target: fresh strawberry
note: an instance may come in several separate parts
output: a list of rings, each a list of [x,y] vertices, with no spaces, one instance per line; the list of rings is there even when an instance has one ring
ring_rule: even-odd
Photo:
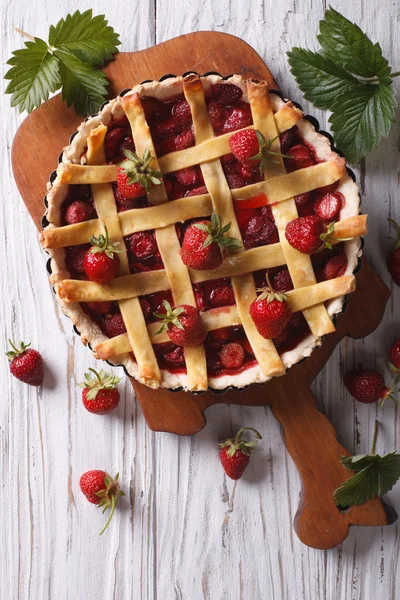
[[[88,202],[81,200],[76,200],[70,204],[66,210],[65,215],[65,220],[67,224],[75,224],[83,222],[92,219],[96,219],[96,212],[92,204]]]
[[[337,215],[341,209],[342,205],[342,201],[343,195],[339,192],[334,192],[328,193],[318,196],[315,202],[314,207],[315,213],[323,220],[328,221],[332,221]]]
[[[39,386],[43,383],[44,375],[44,366],[42,357],[39,352],[31,348],[29,348],[30,344],[25,344],[24,342],[20,342],[20,348],[17,348],[11,340],[9,340],[12,350],[5,352],[10,362],[10,371],[16,378],[23,382],[33,386]]]
[[[226,84],[220,83],[212,86],[211,91],[211,98],[222,105],[229,106],[234,103],[241,99],[243,93],[241,89],[237,86],[232,84]]]
[[[245,351],[242,345],[238,343],[233,342],[227,344],[223,346],[220,352],[220,359],[223,366],[227,369],[240,369],[243,365],[245,357]]]
[[[157,251],[157,244],[153,233],[149,231],[145,231],[143,232],[137,232],[132,234],[126,238],[126,244],[129,250],[132,254],[137,260],[144,260],[148,259],[154,255]]]
[[[261,434],[256,430],[249,427],[240,429],[235,438],[231,438],[219,444],[220,450],[220,459],[225,472],[231,479],[236,480],[240,479],[249,463],[251,453],[254,449],[258,440],[262,439]],[[243,433],[246,431],[252,431],[257,439],[250,442],[243,439]]]
[[[299,217],[289,222],[286,227],[285,234],[287,240],[292,247],[303,253],[311,255],[317,251],[322,244],[322,239],[321,237],[324,233],[324,227],[320,217],[316,215],[314,216]]]
[[[116,498],[126,494],[120,490],[118,479],[120,474],[117,474],[113,480],[104,470],[92,470],[84,473],[81,477],[79,484],[82,492],[90,503],[95,504],[103,508],[103,513],[110,508],[110,513],[106,523],[100,533],[100,536],[106,530],[114,514]]]
[[[148,149],[145,150],[142,158],[130,150],[124,149],[125,160],[119,164],[117,174],[117,186],[121,193],[127,198],[134,199],[140,197],[150,190],[152,185],[160,185],[162,181],[162,173],[158,170],[151,167],[151,163],[155,160]]]
[[[347,258],[345,254],[341,254],[332,257],[327,261],[322,270],[322,276],[325,281],[336,278],[342,276],[346,271],[348,263]]]
[[[176,177],[181,184],[186,187],[190,187],[195,185],[198,186],[204,185],[204,181],[201,170],[199,166],[191,166],[193,167],[188,167],[175,172]]]
[[[91,246],[87,244],[75,246],[68,248],[66,255],[66,262],[69,269],[79,274],[85,274],[84,263],[84,259],[88,250]]]
[[[102,329],[105,335],[110,338],[126,333],[126,329],[121,313],[117,313],[113,315],[106,315],[102,322]]]
[[[173,343],[181,347],[200,345],[205,339],[206,333],[199,311],[196,307],[184,304],[172,308],[170,303],[166,300],[163,300],[166,313],[155,313],[155,316],[162,321],[161,327],[157,333],[161,333],[165,330]]]
[[[232,135],[229,140],[229,145],[233,155],[241,162],[251,167],[258,166],[256,162],[249,160],[259,153],[260,148],[258,138],[255,130],[249,129],[248,130],[240,131]]]
[[[83,388],[82,395],[82,400],[85,407],[89,412],[101,415],[109,413],[118,406],[120,399],[119,390],[115,387],[122,379],[113,374],[109,374],[102,370],[98,373],[95,369],[89,368],[90,373],[85,373],[85,378],[84,382],[78,383],[79,387]]]
[[[267,276],[268,287],[261,289],[262,293],[254,300],[250,306],[250,315],[253,320],[260,335],[267,339],[273,339],[279,336],[289,322],[292,314],[291,310],[287,301],[287,296],[280,292],[276,292],[272,287]]]
[[[110,314],[113,310],[114,304],[112,301],[105,301],[101,302],[88,302],[87,304],[88,308],[97,314],[100,315]]]
[[[226,112],[226,118],[222,128],[222,133],[226,133],[247,127],[252,124],[252,116],[250,106],[248,103],[242,102],[238,102],[238,104],[229,108]]]
[[[257,247],[265,245],[277,243],[279,240],[278,231],[274,222],[270,219],[264,217],[260,214],[252,218],[249,222],[244,235],[244,243],[246,248]]]
[[[299,169],[307,168],[315,164],[315,160],[311,151],[308,147],[302,144],[298,144],[291,147],[287,150],[287,154],[292,158],[286,158],[285,161],[286,170],[289,172]]]
[[[390,370],[395,377],[395,384],[399,383],[400,379],[400,337],[394,343],[391,348],[390,355],[390,361],[389,366]]]
[[[208,193],[206,186],[200,186],[202,187],[195,188],[186,192],[184,196],[185,197],[189,197],[206,194]]]
[[[184,99],[182,99],[175,103],[172,109],[172,115],[176,121],[180,123],[185,124],[192,119],[191,111],[189,103]]]
[[[192,269],[201,270],[211,270],[216,268],[222,264],[225,251],[229,249],[241,248],[240,242],[236,238],[225,237],[225,233],[230,229],[231,223],[222,227],[220,216],[213,211],[211,221],[204,220],[191,225],[186,229],[181,251],[181,257],[185,265]]]
[[[394,220],[390,219],[388,220],[396,230],[397,238],[387,258],[387,266],[390,273],[392,277],[393,281],[396,285],[400,286],[400,227]]]
[[[84,269],[87,276],[90,280],[100,284],[105,284],[112,280],[118,272],[120,265],[120,261],[117,252],[121,252],[117,248],[120,242],[112,243],[109,242],[107,227],[104,224],[105,235],[100,234],[98,238],[92,236],[90,240],[93,247],[86,252],[84,259]]]
[[[364,403],[373,403],[381,400],[380,405],[382,405],[385,399],[391,396],[392,390],[385,386],[383,375],[375,370],[365,369],[360,369],[347,372],[344,376],[344,384],[351,395],[358,401]]]
[[[210,299],[209,297],[210,304],[213,308],[234,305],[235,301],[234,293],[232,287],[228,285],[224,285],[217,287],[213,288],[210,294]]]
[[[272,280],[274,290],[278,292],[283,292],[288,291],[293,289],[293,283],[289,272],[287,268],[283,268],[282,270],[278,271]]]

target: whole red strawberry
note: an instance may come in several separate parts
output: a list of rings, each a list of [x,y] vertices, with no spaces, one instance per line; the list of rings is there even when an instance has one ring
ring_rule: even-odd
[[[392,373],[395,377],[395,384],[400,383],[400,338],[398,338],[393,344],[391,348],[390,355],[390,360],[389,367]]]
[[[86,253],[84,257],[84,269],[87,276],[90,280],[100,284],[105,284],[112,280],[119,271],[120,261],[117,253],[122,251],[118,250],[119,242],[113,243],[109,242],[107,227],[104,225],[105,235],[100,234],[97,239],[94,235],[90,240],[92,247]]]
[[[117,174],[117,185],[120,192],[127,198],[134,199],[140,197],[150,190],[152,185],[160,185],[162,181],[162,173],[158,170],[151,167],[154,158],[148,149],[145,150],[142,158],[130,150],[126,149],[124,151],[126,158],[123,162],[119,164]]]
[[[20,342],[20,348],[18,349],[11,340],[9,340],[12,350],[8,351],[6,354],[10,362],[10,371],[16,378],[23,382],[33,386],[39,386],[43,383],[44,375],[44,366],[42,357],[36,350],[29,348],[30,344],[25,344],[24,342]]]
[[[75,224],[83,222],[92,219],[96,219],[96,212],[92,204],[86,201],[82,200],[76,200],[70,204],[66,210],[65,215],[65,220],[67,224]]]
[[[225,252],[227,248],[233,249],[237,248],[241,248],[241,243],[236,238],[225,237],[225,233],[230,229],[231,223],[222,227],[220,216],[213,212],[211,217],[211,221],[204,220],[189,226],[185,233],[181,251],[181,257],[184,264],[190,268],[198,270],[211,270],[215,269],[222,264]]]
[[[396,228],[397,238],[387,258],[387,266],[393,280],[396,285],[400,286],[400,226],[393,220],[389,218],[389,222]]]
[[[241,162],[252,167],[258,166],[250,159],[259,153],[260,149],[258,138],[255,130],[249,129],[234,133],[229,140],[229,146],[234,156]]]
[[[373,403],[381,400],[380,406],[382,405],[385,399],[391,396],[392,390],[385,386],[383,375],[375,370],[361,368],[357,370],[347,372],[344,376],[344,383],[350,394],[358,401],[364,403]]]
[[[267,276],[268,287],[261,289],[262,293],[251,303],[249,311],[252,318],[260,335],[267,339],[273,339],[279,336],[289,322],[292,315],[292,312],[287,301],[287,297],[284,293],[275,291],[270,284]]]
[[[104,470],[92,470],[84,473],[81,477],[79,484],[81,490],[89,502],[98,505],[98,507],[103,507],[103,514],[106,510],[111,509],[109,516],[105,525],[101,531],[100,536],[106,530],[114,514],[116,498],[126,494],[120,489],[118,480],[119,476],[118,472],[113,480]]]
[[[205,341],[206,333],[199,311],[196,307],[188,305],[182,305],[172,308],[170,303],[166,300],[162,300],[166,313],[154,313],[157,318],[161,319],[162,325],[160,329],[157,333],[160,333],[166,330],[169,337],[175,345],[184,347],[198,345]]]
[[[311,255],[317,251],[322,244],[322,239],[321,237],[324,233],[324,228],[323,223],[319,216],[311,216],[299,217],[289,222],[286,227],[285,234],[286,238],[290,245],[302,253]]]
[[[90,373],[84,373],[85,381],[78,384],[83,389],[82,394],[82,400],[85,407],[89,412],[102,415],[110,412],[118,406],[120,399],[119,390],[115,387],[122,379],[113,374],[109,374],[102,370],[98,373],[95,369],[89,368]]]
[[[220,450],[220,459],[225,472],[231,479],[236,480],[240,479],[249,462],[251,453],[256,445],[258,440],[262,439],[261,434],[253,428],[249,427],[245,427],[240,429],[235,438],[231,438],[219,444]],[[257,439],[253,441],[244,440],[242,436],[245,431],[252,431]]]

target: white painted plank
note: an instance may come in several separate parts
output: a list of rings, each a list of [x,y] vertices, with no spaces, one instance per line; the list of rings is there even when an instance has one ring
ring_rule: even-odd
[[[268,410],[219,405],[208,411],[208,425],[198,436],[184,439],[150,432],[127,384],[123,385],[121,407],[109,418],[94,417],[81,408],[80,391],[75,385],[87,367],[96,365],[72,331],[69,321],[58,313],[46,279],[45,259],[37,241],[37,234],[18,195],[10,167],[10,147],[21,117],[9,105],[9,98],[1,94],[1,175],[3,199],[0,208],[4,234],[0,239],[2,308],[1,339],[22,336],[43,351],[48,369],[42,393],[22,385],[9,375],[5,360],[0,366],[5,394],[0,410],[2,534],[0,542],[0,595],[14,598],[86,600],[105,598],[218,600],[299,599],[309,600],[395,598],[395,583],[399,576],[398,527],[353,530],[343,546],[327,553],[308,549],[300,543],[291,529],[300,487],[298,475],[284,448],[279,427]],[[294,45],[314,47],[318,20],[323,15],[323,2],[315,0],[189,2],[174,0],[143,0],[131,6],[122,1],[85,3],[36,1],[34,5],[11,3],[0,7],[4,60],[22,43],[14,26],[45,38],[48,27],[68,12],[93,6],[95,13],[104,12],[121,36],[124,50],[140,49],[192,30],[212,29],[232,33],[248,41],[268,63],[285,93],[308,109],[290,73],[284,52]],[[367,451],[376,412],[375,407],[355,405],[342,387],[341,372],[361,361],[384,368],[388,346],[400,330],[397,308],[400,294],[396,288],[380,329],[365,340],[343,342],[315,383],[314,389],[320,405],[337,428],[339,440],[353,451]],[[389,213],[400,220],[398,150],[399,126],[394,126],[389,139],[367,158],[361,172],[363,208],[372,216],[365,251],[377,271],[390,284],[384,258],[390,245],[386,219]],[[340,0],[333,5],[381,42],[385,56],[399,69],[399,6],[389,0],[350,3]],[[98,538],[104,517],[82,497],[78,485],[80,475],[89,468],[120,470],[122,483],[127,493],[107,534]],[[244,478],[235,485],[223,476],[216,448],[219,435],[229,434],[243,425],[257,426],[264,438]],[[398,419],[390,403],[378,415],[384,424],[378,447],[381,452],[393,449],[399,438]],[[399,509],[400,491],[398,487],[388,498]],[[311,112],[325,125],[326,116],[312,108]],[[2,61],[1,74],[7,69]]]

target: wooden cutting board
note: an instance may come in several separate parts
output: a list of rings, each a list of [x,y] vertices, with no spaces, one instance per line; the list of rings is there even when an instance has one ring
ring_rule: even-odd
[[[333,427],[324,415],[317,410],[315,400],[310,390],[310,384],[325,364],[334,348],[344,336],[360,338],[369,334],[380,324],[390,291],[365,262],[357,278],[357,290],[349,299],[348,309],[338,320],[337,329],[310,358],[290,369],[287,375],[262,385],[254,385],[241,392],[229,391],[221,395],[207,393],[197,396],[182,392],[154,391],[136,382],[132,382],[149,427],[154,430],[189,435],[199,432],[206,424],[205,409],[218,402],[258,406],[269,405],[283,428],[285,443],[298,469],[302,482],[300,501],[294,524],[296,532],[302,542],[314,548],[327,549],[339,544],[347,537],[350,525],[387,525],[396,519],[397,515],[376,498],[359,507],[354,507],[346,511],[339,511],[332,500],[332,493],[350,474],[339,463],[339,456],[350,453],[337,442]],[[267,80],[272,88],[279,89],[269,70],[258,54],[246,43],[231,35],[215,32],[198,32],[181,36],[140,52],[120,53],[105,69],[110,85],[110,97],[146,79],[158,79],[168,73],[180,74],[193,70],[202,73],[216,71],[224,75],[238,73],[246,77]],[[35,223],[39,228],[44,210],[43,199],[50,173],[57,168],[58,155],[82,120],[73,110],[67,109],[58,94],[25,118],[15,137],[12,150],[13,170],[19,190]]]

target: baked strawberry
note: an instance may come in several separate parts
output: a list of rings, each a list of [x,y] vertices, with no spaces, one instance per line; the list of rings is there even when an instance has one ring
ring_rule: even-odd
[[[76,200],[67,207],[65,214],[65,220],[67,224],[74,224],[83,222],[92,219],[96,219],[96,212],[92,204],[89,202],[81,200]]]
[[[84,259],[87,252],[90,248],[90,244],[80,245],[71,247],[67,249],[66,256],[66,262],[70,270],[74,271],[79,274],[85,274],[84,263]]]
[[[157,333],[161,333],[165,330],[172,342],[178,346],[187,347],[201,344],[205,339],[206,333],[199,311],[196,307],[185,304],[172,308],[170,303],[164,299],[163,304],[165,309],[165,313],[154,313],[157,318],[161,319],[161,327]]]
[[[175,346],[163,352],[162,357],[166,363],[170,366],[175,367],[179,367],[185,365],[185,360],[183,348],[179,346]]]
[[[82,400],[85,407],[89,412],[102,415],[110,412],[119,405],[120,398],[119,390],[115,387],[122,379],[113,374],[106,373],[104,370],[97,371],[89,367],[90,373],[84,373],[85,380],[77,385],[83,389],[82,394]]]
[[[211,91],[211,98],[220,104],[225,106],[229,106],[234,103],[241,99],[243,94],[242,90],[238,86],[231,84],[226,84],[220,83],[212,86]]]
[[[225,175],[230,189],[236,189],[244,187],[246,185],[246,181],[244,177],[240,174],[235,172],[229,171],[225,171]]]
[[[150,190],[152,185],[160,185],[163,177],[161,171],[150,166],[154,159],[149,150],[145,150],[142,158],[130,150],[124,149],[125,160],[119,164],[117,175],[117,186],[121,193],[127,198],[134,199],[140,197]]]
[[[202,187],[195,188],[191,190],[188,190],[184,195],[184,197],[189,197],[206,194],[208,193],[206,186],[200,186]]]
[[[148,259],[154,255],[157,251],[157,245],[156,240],[153,233],[149,231],[142,232],[137,232],[132,234],[126,238],[126,243],[129,250],[132,255],[138,260],[144,260]]]
[[[105,301],[101,302],[88,302],[87,304],[88,308],[97,314],[100,315],[110,314],[113,310],[114,304],[112,301]]]
[[[392,390],[385,385],[384,379],[382,374],[374,370],[361,368],[357,370],[347,372],[344,376],[344,384],[351,395],[358,401],[364,403],[373,403],[381,400],[380,405],[382,405],[385,399],[391,396]]]
[[[331,193],[327,193],[323,195],[319,195],[316,200],[314,206],[315,213],[324,221],[332,221],[337,215],[341,209],[342,205],[342,201],[343,195],[339,192],[333,192]]]
[[[322,277],[324,280],[328,280],[336,278],[342,276],[346,271],[348,263],[347,258],[345,254],[341,254],[332,257],[328,259],[328,260],[322,269]]]
[[[298,144],[289,148],[287,152],[290,157],[285,159],[285,165],[288,172],[309,167],[315,165],[315,160],[313,155],[310,149],[306,146],[302,144]]]
[[[281,152],[286,153],[288,153],[289,148],[294,145],[295,140],[298,129],[297,126],[293,126],[292,128],[283,132],[279,135]]]
[[[400,337],[394,343],[391,348],[390,355],[390,361],[389,366],[390,370],[395,377],[396,378],[395,383],[396,385],[400,380]]]
[[[100,533],[100,536],[106,530],[114,514],[116,499],[120,496],[126,495],[120,488],[118,480],[119,476],[118,472],[113,480],[104,470],[92,470],[84,473],[81,477],[79,484],[81,490],[89,502],[97,505],[103,508],[103,513],[110,508],[110,513],[106,523]]]
[[[199,166],[186,167],[187,168],[176,171],[175,175],[178,180],[183,186],[188,187],[196,185],[196,186],[200,186],[204,184],[204,181],[201,170]]]
[[[98,238],[92,236],[90,240],[92,248],[87,251],[84,258],[84,269],[86,274],[90,280],[100,284],[105,284],[112,280],[118,272],[120,265],[120,261],[117,253],[122,251],[118,250],[119,242],[113,243],[109,242],[107,227],[104,224],[105,235],[100,234]]]
[[[184,99],[182,99],[175,103],[172,109],[172,115],[176,121],[181,122],[179,123],[185,124],[192,119],[191,111],[189,103]]]
[[[293,289],[293,283],[289,272],[287,268],[284,268],[278,272],[272,279],[273,287],[275,291],[284,293],[285,292]]]
[[[127,132],[127,128],[117,127],[108,131],[106,135],[105,142],[105,149],[107,160],[110,161],[115,157]]]
[[[387,266],[390,273],[392,277],[393,281],[396,285],[400,286],[400,226],[393,220],[389,218],[389,222],[392,224],[396,231],[397,237],[393,246],[387,258]]]
[[[235,301],[234,293],[232,287],[229,285],[224,285],[213,288],[210,293],[209,300],[210,304],[213,308],[234,305]]]
[[[168,111],[166,104],[156,98],[149,96],[141,96],[141,102],[147,121],[151,121],[153,119],[157,117],[162,118],[166,116]]]
[[[184,130],[177,135],[175,137],[173,141],[174,145],[174,150],[179,151],[179,150],[183,150],[194,145],[194,135],[193,128],[191,127]]]
[[[260,335],[267,339],[273,339],[279,336],[289,322],[292,314],[291,310],[287,301],[287,297],[284,293],[275,291],[272,287],[267,276],[267,287],[260,290],[262,293],[251,303],[249,311],[252,318]]]
[[[278,231],[274,222],[274,221],[268,218],[264,217],[260,214],[250,219],[244,234],[244,243],[246,248],[257,247],[277,243],[279,240]]]
[[[215,101],[212,100],[207,104],[208,114],[214,130],[218,133],[224,123],[225,111],[222,105]]]
[[[121,313],[117,313],[112,315],[106,315],[102,322],[102,329],[105,335],[111,338],[126,333],[126,329]]]
[[[227,369],[240,369],[243,365],[245,357],[245,351],[242,345],[238,343],[232,342],[223,346],[220,352],[220,360],[223,366]]]
[[[227,108],[225,121],[222,127],[222,133],[226,133],[247,127],[252,124],[252,117],[250,105],[244,102],[239,102],[234,106]]]
[[[286,238],[291,246],[303,253],[311,255],[315,253],[322,245],[322,236],[324,233],[323,221],[316,215],[312,216],[299,217],[289,222],[286,227],[285,234]]]
[[[198,270],[211,270],[216,268],[222,264],[225,253],[227,249],[232,249],[241,248],[241,243],[236,238],[225,237],[225,233],[230,229],[231,222],[223,227],[219,216],[214,211],[211,217],[211,221],[204,220],[191,225],[187,229],[185,233],[181,251],[181,256],[184,264],[190,268]]]
[[[20,342],[20,346],[18,349],[11,340],[9,340],[12,350],[5,352],[10,362],[10,371],[16,378],[23,382],[33,386],[39,386],[43,383],[44,375],[44,366],[42,357],[39,352],[31,348],[29,348],[30,344],[25,344],[24,342]]]
[[[258,431],[250,427],[245,427],[239,430],[235,438],[231,438],[219,444],[220,450],[220,459],[225,472],[231,479],[236,480],[240,479],[249,463],[251,453],[254,449],[257,443],[262,437]],[[257,439],[253,441],[248,441],[243,439],[243,433],[246,431],[252,431]]]

